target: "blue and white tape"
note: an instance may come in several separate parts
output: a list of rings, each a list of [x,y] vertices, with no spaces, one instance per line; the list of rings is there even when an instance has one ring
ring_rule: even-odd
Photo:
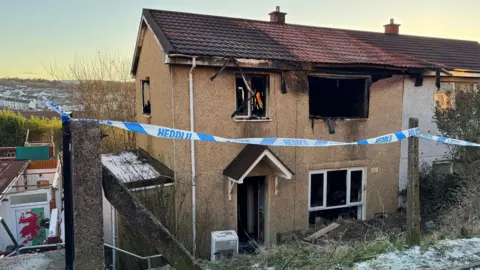
[[[385,144],[399,141],[412,136],[416,136],[419,132],[418,128],[411,129],[388,134],[381,136],[355,142],[343,142],[309,139],[285,138],[253,138],[231,139],[198,132],[192,132],[184,130],[146,124],[142,124],[134,122],[127,122],[103,120],[83,119],[72,119],[78,121],[97,121],[102,124],[130,131],[161,138],[165,138],[181,140],[190,140],[216,142],[232,143],[251,144],[271,146],[287,146],[310,147],[340,146],[349,145]]]
[[[461,140],[444,137],[436,136],[435,135],[423,134],[419,133],[417,136],[420,138],[427,140],[436,141],[434,142],[449,144],[453,145],[466,146],[471,146],[480,147],[480,144],[470,142]]]
[[[418,128],[409,129],[388,134],[373,138],[352,142],[342,142],[323,140],[308,139],[288,138],[253,138],[231,139],[198,132],[192,132],[184,130],[165,127],[147,124],[142,124],[134,122],[113,121],[107,120],[81,119],[73,119],[58,106],[46,98],[41,96],[48,107],[61,115],[63,122],[71,120],[78,121],[95,121],[102,124],[134,132],[161,138],[175,139],[180,140],[190,140],[216,142],[231,143],[252,144],[270,146],[316,147],[355,145],[367,145],[392,143],[404,140],[409,137],[416,136],[423,139],[434,141],[441,143],[465,146],[480,146],[480,144],[472,143],[465,141],[436,136],[421,134]]]
[[[68,121],[72,119],[68,114],[63,111],[60,107],[45,97],[44,96],[40,96],[40,98],[44,100],[47,107],[57,112],[61,117],[62,122]]]

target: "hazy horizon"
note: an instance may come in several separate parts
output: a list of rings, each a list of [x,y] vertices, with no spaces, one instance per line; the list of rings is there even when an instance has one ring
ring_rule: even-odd
[[[70,3],[58,0],[36,1],[28,0],[24,1],[3,1],[0,5],[0,34],[3,38],[0,44],[1,57],[0,66],[0,77],[41,78],[52,79],[45,68],[55,64],[60,67],[73,63],[76,58],[86,58],[95,57],[100,52],[121,54],[129,60],[133,54],[142,8],[160,9],[262,20],[268,20],[268,13],[279,5],[282,11],[287,12],[286,23],[380,32],[391,17],[401,25],[400,34],[416,35],[457,39],[480,41],[480,32],[477,27],[480,23],[480,1],[468,0],[459,0],[452,5],[451,1],[426,0],[419,2],[411,0],[396,2],[374,0],[354,1],[350,0],[322,1],[299,0],[294,2],[285,0],[273,1],[230,1],[208,0],[201,2],[190,0],[163,1],[145,0],[132,1],[122,0],[104,0],[100,1],[86,0]]]

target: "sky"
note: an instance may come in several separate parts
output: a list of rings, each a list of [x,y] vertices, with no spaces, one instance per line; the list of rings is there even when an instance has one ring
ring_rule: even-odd
[[[98,52],[119,54],[132,58],[142,9],[148,8],[188,12],[263,20],[268,20],[268,13],[280,5],[282,11],[287,13],[286,18],[287,23],[381,32],[392,17],[400,25],[400,34],[417,35],[480,41],[480,1],[476,0],[404,0],[400,1],[376,0],[262,0],[243,0],[239,1],[225,0],[45,0],[0,0],[0,77],[51,78],[47,68],[54,66],[61,67],[72,63],[77,59],[93,58]]]

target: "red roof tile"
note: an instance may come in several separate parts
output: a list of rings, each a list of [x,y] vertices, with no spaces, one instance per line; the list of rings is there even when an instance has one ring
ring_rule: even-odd
[[[364,64],[397,67],[421,68],[440,67],[463,69],[480,70],[480,46],[478,42],[404,35],[387,35],[380,33],[337,29],[286,24],[279,24],[261,21],[158,10],[144,10],[144,16],[167,53],[175,53],[202,56],[217,56],[241,58],[308,62],[334,64]]]

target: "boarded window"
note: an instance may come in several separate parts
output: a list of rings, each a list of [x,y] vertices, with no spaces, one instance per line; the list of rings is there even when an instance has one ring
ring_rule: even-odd
[[[328,78],[312,76],[309,76],[309,104],[310,118],[313,119],[338,118],[368,118],[369,94],[368,79],[364,78],[354,78],[350,79],[342,78]]]

